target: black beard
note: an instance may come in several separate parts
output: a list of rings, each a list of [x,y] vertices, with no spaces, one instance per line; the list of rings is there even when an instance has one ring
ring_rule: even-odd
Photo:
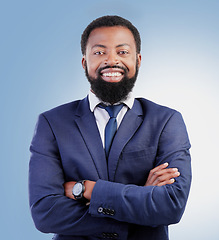
[[[125,71],[123,79],[119,82],[107,82],[103,80],[100,74],[100,73],[102,69],[99,70],[97,78],[92,78],[88,73],[87,69],[87,65],[85,63],[85,73],[87,78],[91,85],[91,88],[97,97],[102,101],[107,103],[114,104],[122,101],[127,99],[128,95],[132,90],[135,84],[137,78],[138,72],[138,67],[136,63],[136,71],[134,77],[130,78],[127,77],[127,70],[122,68]],[[118,66],[108,66],[103,69],[110,68],[118,68]]]

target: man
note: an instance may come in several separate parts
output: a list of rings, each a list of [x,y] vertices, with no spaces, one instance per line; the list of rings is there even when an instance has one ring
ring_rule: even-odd
[[[82,35],[81,44],[83,57],[82,64],[91,86],[91,90],[85,99],[72,102],[55,108],[40,115],[30,149],[31,153],[29,176],[29,187],[31,211],[36,227],[41,231],[47,233],[55,233],[54,239],[59,240],[105,239],[138,240],[144,239],[164,240],[168,239],[168,225],[179,222],[184,211],[189,192],[191,180],[191,167],[189,150],[190,146],[185,126],[181,116],[177,111],[158,105],[142,98],[134,99],[131,92],[136,80],[141,61],[140,46],[140,36],[137,29],[128,21],[118,16],[105,16],[95,20],[89,24]],[[112,116],[110,111],[117,109],[117,116]]]

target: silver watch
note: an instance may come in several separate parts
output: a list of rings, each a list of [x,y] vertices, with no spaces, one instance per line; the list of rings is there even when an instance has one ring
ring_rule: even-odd
[[[72,191],[72,193],[75,199],[78,200],[84,200],[82,201],[86,200],[83,195],[83,194],[85,191],[85,186],[84,184],[85,180],[80,181],[76,182],[76,183],[73,188]]]

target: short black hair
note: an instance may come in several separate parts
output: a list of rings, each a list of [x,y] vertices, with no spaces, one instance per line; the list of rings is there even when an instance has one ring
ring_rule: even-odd
[[[87,43],[89,36],[92,31],[97,28],[104,27],[123,26],[127,28],[131,31],[133,35],[135,40],[137,53],[140,53],[141,47],[141,40],[139,32],[135,26],[129,21],[119,16],[113,15],[106,15],[108,16],[103,16],[92,21],[86,28],[83,33],[81,37],[81,50],[83,55],[85,55]]]

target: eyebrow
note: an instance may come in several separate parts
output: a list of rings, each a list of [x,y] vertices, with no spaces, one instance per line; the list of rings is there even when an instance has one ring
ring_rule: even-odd
[[[122,44],[120,44],[115,47],[121,47],[126,46],[130,47],[130,45],[126,43]]]
[[[107,48],[105,45],[99,44],[95,44],[92,48],[92,49],[96,47]],[[116,46],[116,48],[126,46],[130,47],[130,45],[126,43],[122,43],[124,44],[120,44]]]
[[[96,45],[92,46],[92,49],[96,47],[106,48],[106,46],[101,44],[94,44]]]

